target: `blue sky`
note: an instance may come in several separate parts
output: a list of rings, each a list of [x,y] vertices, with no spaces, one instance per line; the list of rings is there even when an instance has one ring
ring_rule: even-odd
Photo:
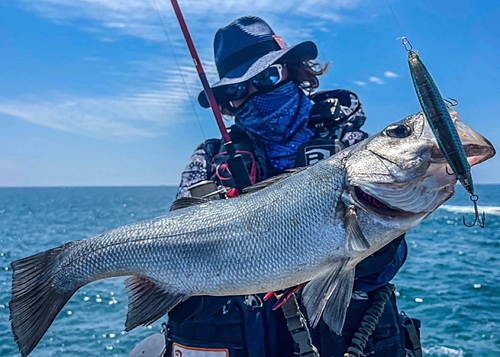
[[[201,87],[168,0],[81,0],[72,2],[61,0],[20,0],[0,3],[0,186],[177,185],[185,164],[196,145],[205,138],[220,136],[210,112],[199,107],[195,99]],[[468,1],[320,0],[279,2],[259,0],[178,0],[182,9],[210,81],[217,80],[212,55],[212,42],[215,31],[241,15],[257,15],[263,17],[290,46],[304,40],[315,40],[320,50],[320,60],[333,62],[329,72],[322,77],[320,89],[347,88],[359,94],[368,117],[365,130],[373,134],[387,125],[420,110],[411,82],[404,49],[396,39],[402,35],[407,36],[431,72],[443,95],[458,99],[461,118],[500,149],[500,76],[498,71],[500,54],[500,7],[496,1]],[[496,158],[472,169],[476,183],[500,183],[500,159]],[[155,3],[165,24],[163,28]]]

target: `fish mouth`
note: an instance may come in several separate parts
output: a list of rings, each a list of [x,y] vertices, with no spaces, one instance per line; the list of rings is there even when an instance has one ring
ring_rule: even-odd
[[[494,147],[489,140],[474,130],[464,122],[461,120],[458,113],[450,109],[450,115],[455,125],[458,134],[466,155],[470,167],[477,165],[495,156],[496,152]],[[432,157],[431,162],[437,164],[448,164],[444,155],[440,148],[437,146],[432,149]],[[431,134],[427,133],[428,137]]]
[[[391,218],[407,218],[416,214],[414,213],[393,207],[392,207],[373,196],[364,191],[358,186],[353,186],[353,190],[351,196],[357,204],[357,205],[362,207],[364,210],[372,212],[382,217]]]
[[[423,217],[431,213],[438,207],[452,197],[455,192],[455,187],[457,180],[456,175],[450,175],[446,170],[446,166],[442,164],[430,164],[423,175],[412,180],[405,182],[380,183],[374,182],[359,182],[351,186],[351,196],[353,201],[364,210],[373,213],[382,218],[389,219],[401,218],[400,219],[416,218],[416,216]]]

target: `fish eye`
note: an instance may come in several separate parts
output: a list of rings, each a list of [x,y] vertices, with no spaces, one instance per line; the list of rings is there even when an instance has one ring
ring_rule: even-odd
[[[398,123],[400,124],[396,124],[388,126],[384,131],[387,136],[397,138],[404,138],[409,136],[412,134],[412,130],[410,126],[407,125],[402,123]]]

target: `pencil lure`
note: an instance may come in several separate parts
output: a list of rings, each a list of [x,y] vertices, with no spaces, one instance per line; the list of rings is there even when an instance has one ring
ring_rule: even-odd
[[[464,217],[464,224],[467,226],[472,226],[478,223],[482,227],[484,227],[484,213],[482,220],[478,213],[477,206],[477,202],[479,198],[474,192],[473,180],[470,166],[461,141],[450,114],[448,107],[442,97],[437,86],[425,65],[411,45],[407,38],[403,37],[402,43],[408,53],[408,62],[413,83],[422,109],[440,148],[455,175],[465,189],[471,196],[470,198],[474,205],[476,215],[476,219],[472,225],[467,225]]]

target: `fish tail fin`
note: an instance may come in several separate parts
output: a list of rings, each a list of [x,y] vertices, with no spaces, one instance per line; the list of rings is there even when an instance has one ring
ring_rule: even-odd
[[[12,294],[12,299],[9,304],[11,325],[15,340],[23,357],[29,355],[39,342],[52,323],[55,318],[78,288],[67,291],[62,291],[56,287],[53,281],[55,267],[57,262],[57,258],[65,249],[66,245],[10,263],[13,269]]]

